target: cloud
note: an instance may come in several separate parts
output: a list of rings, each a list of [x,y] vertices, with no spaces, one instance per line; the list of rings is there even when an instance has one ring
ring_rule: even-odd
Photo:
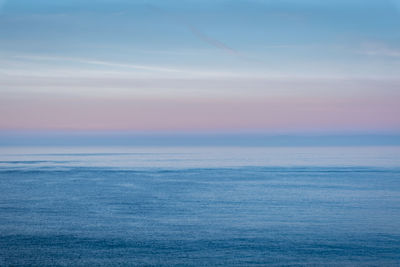
[[[128,64],[112,62],[92,59],[83,58],[63,57],[45,56],[23,55],[15,56],[15,58],[18,58],[39,61],[66,61],[93,65],[97,65],[113,67],[119,67],[133,69],[150,71],[167,72],[182,72],[182,70],[153,66],[146,65]]]
[[[197,37],[203,41],[219,49],[221,49],[231,54],[233,54],[238,55],[239,53],[238,52],[227,45],[220,41],[210,37],[193,25],[186,23],[186,27]]]
[[[359,53],[366,55],[375,56],[395,57],[394,58],[400,57],[400,49],[396,48],[390,47],[388,45],[381,43],[367,43],[369,44],[365,44]]]
[[[96,68],[88,69],[71,66],[67,68],[58,62],[53,62],[49,65],[33,64],[24,69],[17,65],[10,68],[5,64],[0,70],[0,95],[9,92],[14,94],[35,93],[45,93],[65,95],[96,95],[104,97],[129,96],[136,96],[143,95],[153,97],[163,97],[167,99],[185,96],[200,97],[229,97],[248,98],[287,96],[304,96],[311,97],[325,95],[345,97],[355,95],[389,95],[398,98],[400,93],[397,89],[400,84],[400,79],[381,78],[329,77],[324,78],[317,76],[312,77],[260,75],[256,73],[248,74],[239,72],[228,75],[214,71],[187,71],[184,76],[182,72],[158,72],[142,73],[126,69],[122,70],[109,68],[101,69]],[[117,63],[109,63],[105,66],[124,65]]]
[[[208,44],[214,47],[224,51],[230,54],[236,55],[240,55],[237,51],[226,44],[217,39],[213,38],[206,34],[198,28],[181,17],[176,15],[172,15],[172,14],[158,7],[149,4],[148,7],[153,10],[157,12],[167,16],[181,25],[185,27],[194,35],[199,39]]]
[[[227,70],[209,69],[185,68],[180,68],[152,65],[129,63],[110,61],[98,59],[79,57],[70,57],[47,55],[21,54],[19,55],[8,56],[6,55],[0,56],[0,74],[34,76],[68,76],[73,75],[78,76],[102,74],[108,73],[117,76],[130,76],[161,77],[189,79],[196,77],[224,77],[253,77],[259,75],[265,77],[265,72],[240,72]],[[92,67],[105,67],[101,69]]]

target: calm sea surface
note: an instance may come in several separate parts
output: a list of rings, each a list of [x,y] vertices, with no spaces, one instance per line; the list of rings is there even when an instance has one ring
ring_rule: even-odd
[[[287,147],[283,148],[209,147],[88,148],[4,147],[0,149],[0,265],[71,266],[131,265],[136,266],[258,266],[267,265],[400,266],[400,147]]]

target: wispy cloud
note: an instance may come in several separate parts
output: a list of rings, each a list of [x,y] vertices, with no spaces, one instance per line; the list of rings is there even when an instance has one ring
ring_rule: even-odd
[[[9,75],[24,75],[25,72],[28,76],[59,76],[60,71],[58,70],[75,73],[84,73],[88,74],[97,72],[102,73],[106,72],[113,73],[117,76],[138,76],[165,77],[187,79],[205,77],[227,78],[228,77],[252,77],[261,76],[265,77],[265,71],[236,71],[223,69],[185,68],[180,67],[150,65],[121,62],[81,57],[69,57],[53,55],[33,54],[22,54],[18,55],[0,55],[0,72]],[[102,69],[91,67],[105,67]]]
[[[240,56],[240,53],[226,44],[221,41],[211,37],[192,24],[181,17],[170,13],[159,7],[154,6],[149,4],[148,7],[153,10],[166,16],[177,22],[179,24],[185,27],[194,35],[199,39],[208,44],[216,48],[223,50],[228,53],[235,55]]]
[[[354,77],[326,77],[316,76],[304,77],[287,75],[283,76],[257,73],[226,73],[214,71],[182,72],[138,72],[127,69],[101,68],[88,68],[80,66],[68,66],[62,62],[55,61],[48,65],[34,62],[22,68],[17,65],[10,67],[0,63],[0,89],[0,94],[46,93],[64,95],[93,95],[107,97],[144,95],[154,97],[162,97],[169,99],[185,96],[189,97],[235,97],[239,99],[249,97],[255,100],[261,97],[273,98],[279,96],[304,96],[308,97],[323,96],[337,96],[346,97],[353,95],[388,95],[398,99],[399,95],[398,89],[400,83],[400,79],[375,79],[371,77],[358,78]],[[107,66],[121,65],[125,64],[107,62]],[[58,56],[51,59],[59,60]],[[26,65],[26,59],[21,63]]]
[[[396,57],[394,58],[400,57],[400,49],[398,48],[394,48],[382,43],[370,43],[363,45],[363,47],[359,53],[372,56],[379,56],[392,57]]]
[[[118,63],[114,62],[98,60],[93,59],[81,58],[68,57],[48,56],[26,55],[20,55],[14,57],[23,59],[39,61],[66,61],[85,64],[105,66],[113,67],[117,67],[133,69],[150,71],[167,72],[182,72],[182,70],[170,68],[161,67],[145,65],[131,64]]]
[[[207,35],[203,32],[193,25],[188,23],[186,23],[186,27],[197,37],[203,41],[215,47],[223,50],[227,52],[235,55],[239,55],[239,53],[235,50],[222,42]]]

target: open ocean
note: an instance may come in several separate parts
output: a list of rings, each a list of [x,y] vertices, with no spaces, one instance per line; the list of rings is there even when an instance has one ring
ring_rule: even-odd
[[[265,265],[400,266],[400,147],[378,147],[127,147],[6,147],[0,148],[0,266],[106,266],[121,265],[144,266],[260,266]]]

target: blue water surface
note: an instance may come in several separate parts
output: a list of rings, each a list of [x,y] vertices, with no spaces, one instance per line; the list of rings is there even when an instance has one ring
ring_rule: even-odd
[[[236,266],[291,265],[400,266],[400,147],[260,148],[150,148],[9,148],[1,150],[0,163],[0,266],[109,266],[122,265],[145,266]]]

